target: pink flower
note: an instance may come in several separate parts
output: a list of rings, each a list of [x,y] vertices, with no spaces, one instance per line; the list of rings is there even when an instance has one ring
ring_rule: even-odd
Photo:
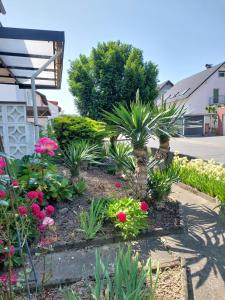
[[[25,196],[25,198],[32,200],[38,199],[38,195],[39,195],[37,191],[29,191]]]
[[[0,168],[0,175],[4,175],[4,171]]]
[[[7,277],[4,273],[1,277],[0,275],[0,282],[3,286],[5,284],[7,280]]]
[[[42,223],[44,226],[53,226],[54,224],[54,220],[53,219],[49,217],[45,217]]]
[[[47,227],[46,226],[42,224],[38,224],[37,229],[39,232],[44,233],[46,231]]]
[[[118,182],[119,183],[115,183],[114,186],[117,188],[121,188],[122,186],[122,184]]]
[[[45,210],[44,212],[43,210],[41,211],[37,214],[35,216],[37,221],[42,221],[46,216]]]
[[[12,180],[11,186],[15,187],[15,188],[19,187],[19,183],[18,180]]]
[[[17,282],[17,276],[15,272],[14,271],[11,275],[11,284],[16,284]]]
[[[50,156],[54,156],[55,155],[54,151],[58,149],[58,144],[54,141],[51,139],[47,137],[42,137],[44,138],[40,138],[35,146],[35,152],[38,153],[46,153]]]
[[[4,244],[3,243],[3,240],[0,240],[0,245]]]
[[[38,201],[40,205],[43,203],[44,197],[44,193],[40,191],[38,193]]]
[[[117,214],[117,218],[119,222],[124,223],[125,222],[127,218],[125,213],[124,212],[120,212]]]
[[[54,213],[55,209],[52,205],[49,205],[45,207],[46,212],[48,216],[50,216]]]
[[[149,206],[147,202],[143,201],[140,203],[140,208],[142,211],[146,211],[145,212],[149,210]]]
[[[28,215],[28,210],[26,206],[22,206],[18,207],[18,213],[19,213],[21,217]]]
[[[6,192],[2,190],[0,190],[0,199],[5,199],[6,195]]]
[[[34,203],[31,205],[31,210],[33,214],[34,215],[38,215],[40,212],[40,206],[38,204]]]
[[[14,245],[11,245],[9,248],[9,252],[5,254],[7,255],[5,256],[10,256],[10,257],[14,255],[15,253],[15,249]]]
[[[6,163],[4,158],[2,157],[0,157],[0,168],[2,169],[6,167]]]

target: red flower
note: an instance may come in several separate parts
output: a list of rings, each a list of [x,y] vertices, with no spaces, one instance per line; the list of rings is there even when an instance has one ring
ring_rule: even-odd
[[[44,212],[43,210],[41,211],[37,214],[35,216],[37,221],[42,221],[46,216],[45,210]]]
[[[49,205],[45,207],[46,212],[48,216],[50,216],[54,213],[55,209],[52,205]]]
[[[36,191],[29,191],[25,196],[25,198],[32,200],[38,199],[38,197],[39,193]]]
[[[12,180],[11,186],[16,187],[14,188],[19,187],[19,183],[18,180]]]
[[[28,215],[28,211],[26,206],[20,206],[19,208],[18,206],[18,211],[21,217],[22,215],[22,217]]]
[[[120,212],[117,214],[117,218],[119,222],[124,223],[125,222],[127,218],[125,213],[124,212]]]
[[[2,190],[0,190],[0,199],[5,199],[6,195],[6,192]]]
[[[38,201],[40,205],[43,203],[44,197],[44,193],[40,191],[38,193]]]
[[[14,255],[15,253],[15,249],[14,245],[11,245],[9,248],[9,252],[5,254],[7,255],[5,256],[10,256],[10,257]]]
[[[120,183],[116,183],[113,185],[117,188],[121,188],[122,186],[122,184]]]
[[[140,208],[142,211],[146,211],[145,212],[149,210],[149,206],[147,202],[143,201],[140,203]]]
[[[0,157],[0,168],[2,169],[6,167],[6,163],[4,158]]]
[[[31,205],[31,210],[33,214],[34,215],[38,215],[40,212],[40,206],[38,204],[34,203]]]

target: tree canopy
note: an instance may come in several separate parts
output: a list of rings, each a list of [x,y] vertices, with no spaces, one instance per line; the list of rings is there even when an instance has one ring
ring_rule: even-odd
[[[71,65],[68,72],[69,76],[69,82],[70,90],[74,97],[75,103],[81,115],[91,117],[95,119],[101,119],[102,111],[111,111],[115,103],[124,102],[128,104],[135,99],[137,89],[139,89],[142,102],[147,102],[151,104],[158,94],[157,85],[157,77],[158,73],[157,66],[150,61],[145,62],[143,58],[143,54],[141,50],[130,45],[122,43],[119,41],[113,41],[106,43],[99,43],[96,48],[92,48],[90,56],[81,55],[78,59],[71,61]]]

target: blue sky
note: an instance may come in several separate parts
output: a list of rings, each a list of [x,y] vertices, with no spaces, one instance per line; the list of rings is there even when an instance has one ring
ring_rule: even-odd
[[[98,41],[120,40],[133,45],[143,50],[145,60],[150,60],[157,64],[159,69],[159,80],[163,81],[169,79],[175,82],[203,69],[206,63],[216,64],[225,61],[225,0],[112,0],[37,0],[3,0],[7,14],[0,17],[0,20],[4,26],[13,27],[56,30],[65,31],[66,40],[65,45],[63,80],[61,90],[51,91],[42,91],[51,99],[58,99],[65,112],[70,113],[75,112],[73,98],[68,89],[67,78],[67,71],[69,67],[69,61],[78,57],[80,53],[89,54],[92,47],[97,45]]]

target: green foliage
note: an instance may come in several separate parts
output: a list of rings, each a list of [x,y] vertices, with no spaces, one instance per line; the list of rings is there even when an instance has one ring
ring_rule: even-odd
[[[167,112],[161,112],[156,114],[149,104],[144,104],[138,101],[133,103],[132,103],[130,107],[123,104],[119,104],[113,107],[112,112],[113,113],[105,111],[104,116],[107,122],[110,129],[115,131],[119,134],[121,134],[131,139],[131,143],[134,149],[139,149],[144,147],[147,145],[148,141],[154,134],[156,130],[159,130],[161,124],[166,120],[168,120],[167,115],[166,117]]]
[[[128,171],[134,172],[135,168],[135,160],[132,154],[132,148],[128,143],[118,142],[113,146],[112,145],[109,147],[109,151],[108,155],[113,161],[115,165],[117,172],[121,172],[122,170],[125,174]]]
[[[74,141],[83,140],[87,140],[93,143],[101,143],[106,134],[105,129],[105,125],[103,122],[99,122],[87,117],[71,116],[64,115],[54,119],[53,124],[54,131],[59,144],[63,147]]]
[[[104,294],[104,299],[111,300],[126,300],[130,299],[134,300],[147,299],[154,300],[157,287],[159,275],[159,265],[154,275],[153,273],[151,259],[148,259],[147,263],[140,267],[140,263],[138,253],[134,256],[130,248],[127,249],[119,249],[115,260],[114,267],[113,276],[110,276],[110,272],[105,264],[102,260],[98,252],[96,252],[95,282],[96,282],[95,286],[92,290],[92,299],[103,299]],[[145,285],[149,278],[150,280],[150,285]]]
[[[167,169],[163,170],[156,169],[152,171],[150,171],[148,181],[149,192],[150,196],[153,200],[160,201],[165,200],[165,199],[170,193],[172,184],[179,181],[179,176],[177,171],[171,167]]]
[[[16,160],[14,169],[16,176],[20,183],[21,189],[23,194],[26,192],[33,190],[38,190],[44,192],[45,196],[45,200],[59,201],[60,200],[71,200],[74,192],[73,187],[67,178],[59,174],[56,165],[53,164],[41,159],[36,155],[26,156],[21,159]]]
[[[86,190],[87,188],[87,184],[85,180],[86,179],[80,178],[75,182],[77,183],[74,183],[74,188],[75,194],[79,195],[79,196],[83,194]]]
[[[102,198],[98,199],[92,200],[89,211],[82,211],[80,214],[80,220],[81,228],[84,230],[86,239],[93,239],[96,235],[102,228],[106,210],[106,202],[109,200],[105,198]]]
[[[93,48],[89,57],[82,55],[77,59],[71,62],[69,72],[69,82],[70,90],[74,97],[76,106],[82,116],[88,116],[97,119],[102,119],[101,110],[111,111],[114,104],[124,101],[128,104],[135,99],[135,94],[138,88],[140,89],[140,96],[142,100],[152,104],[158,94],[157,85],[157,77],[158,73],[157,66],[151,62],[144,62],[143,55],[141,50],[130,45],[119,42],[121,41],[114,42],[113,41],[106,43],[99,43],[96,48]]]
[[[186,109],[184,105],[179,106],[175,103],[170,104],[168,105],[163,99],[161,105],[157,106],[154,107],[153,111],[156,116],[161,113],[165,114],[164,115],[164,119],[160,120],[160,125],[155,131],[155,135],[159,138],[161,143],[165,142],[166,141],[171,137],[169,136],[173,136],[179,133],[180,129],[179,120],[183,117],[186,112]]]
[[[85,162],[90,163],[96,163],[100,156],[100,150],[99,146],[90,144],[88,141],[82,140],[80,141],[76,141],[69,144],[65,146],[63,150],[61,150],[61,155],[60,159],[65,166],[70,170],[72,178],[73,177],[79,176],[80,172],[81,163]]]
[[[147,213],[140,209],[140,202],[131,198],[126,197],[118,199],[112,200],[109,204],[107,211],[107,216],[111,219],[114,224],[116,228],[119,228],[124,239],[126,239],[130,237],[136,237],[142,230],[147,229],[148,226],[147,221]],[[126,214],[126,221],[124,222],[120,222],[117,218],[118,213],[119,213],[122,212]]]

